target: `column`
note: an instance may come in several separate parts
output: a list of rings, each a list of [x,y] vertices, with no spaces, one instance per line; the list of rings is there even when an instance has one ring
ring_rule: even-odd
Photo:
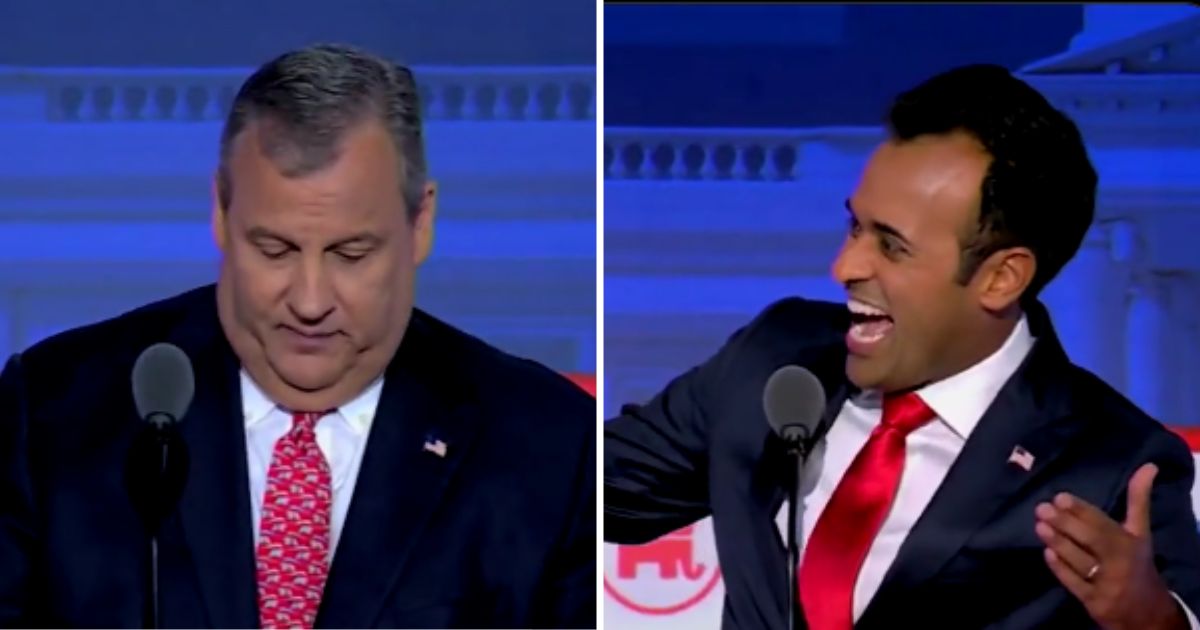
[[[1116,388],[1122,387],[1124,376],[1121,363],[1121,348],[1112,341],[1119,338],[1123,311],[1124,287],[1126,282],[1123,263],[1114,261],[1110,250],[1109,231],[1106,226],[1095,226],[1089,232],[1076,255],[1044,292],[1043,299],[1050,310],[1057,334],[1072,361],[1095,374]]]
[[[1145,273],[1129,290],[1125,338],[1126,364],[1126,395],[1144,411],[1157,419],[1169,424],[1177,421],[1170,417],[1171,383],[1174,379],[1170,367],[1168,337],[1170,323],[1164,287],[1160,279],[1154,273]]]

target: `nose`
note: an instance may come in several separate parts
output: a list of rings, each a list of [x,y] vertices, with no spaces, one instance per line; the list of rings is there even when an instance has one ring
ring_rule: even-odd
[[[872,274],[870,256],[869,252],[863,250],[865,239],[847,236],[833,262],[831,272],[834,280],[840,284],[847,287],[869,279]]]
[[[302,259],[294,270],[294,277],[290,287],[289,304],[294,314],[304,323],[309,324],[318,322],[326,317],[334,308],[334,292],[327,273],[319,257],[315,260],[310,258]]]

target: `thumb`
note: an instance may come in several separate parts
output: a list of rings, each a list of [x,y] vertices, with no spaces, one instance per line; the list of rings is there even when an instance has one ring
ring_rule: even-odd
[[[1158,472],[1157,466],[1153,464],[1145,464],[1136,471],[1129,482],[1127,497],[1127,509],[1124,524],[1126,531],[1135,536],[1148,536],[1151,528],[1150,509],[1150,501],[1153,482]]]

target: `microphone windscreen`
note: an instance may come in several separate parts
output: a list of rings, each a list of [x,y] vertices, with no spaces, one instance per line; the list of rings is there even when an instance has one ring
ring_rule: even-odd
[[[142,419],[160,426],[179,421],[185,413],[193,398],[195,385],[192,365],[186,354],[178,347],[168,343],[160,343],[149,347],[140,355],[135,363],[131,376],[134,399],[138,414]]]
[[[784,438],[784,429],[790,427],[802,427],[807,435],[812,435],[819,423],[824,412],[826,402],[824,390],[819,381],[808,369],[795,365],[788,365],[778,369],[768,378],[763,394],[764,410],[772,430],[778,435]]]

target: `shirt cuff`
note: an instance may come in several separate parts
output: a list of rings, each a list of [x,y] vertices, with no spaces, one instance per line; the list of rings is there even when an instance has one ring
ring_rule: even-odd
[[[1171,595],[1172,595],[1186,614],[1191,630],[1200,630],[1200,625],[1195,615],[1177,594],[1171,591]]]

